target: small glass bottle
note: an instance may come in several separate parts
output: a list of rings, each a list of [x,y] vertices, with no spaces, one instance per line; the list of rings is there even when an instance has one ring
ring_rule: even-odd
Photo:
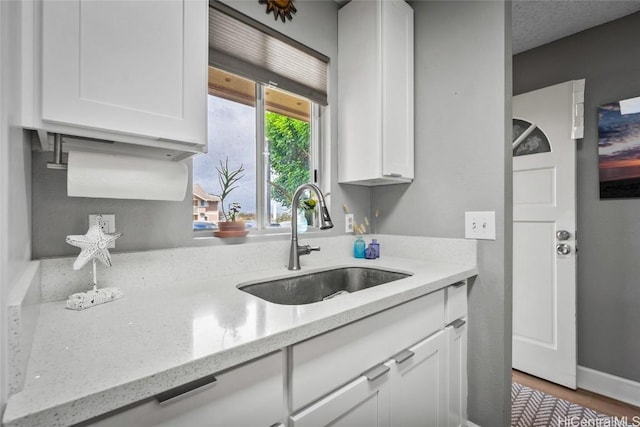
[[[371,247],[375,254],[375,258],[379,258],[380,256],[380,245],[377,241],[376,239],[372,239],[372,241],[369,246]]]
[[[354,257],[357,258],[365,258],[365,249],[366,245],[364,239],[363,241],[363,237],[359,235],[354,243]]]
[[[375,259],[375,253],[371,245],[370,245],[366,248],[365,253],[365,259]]]

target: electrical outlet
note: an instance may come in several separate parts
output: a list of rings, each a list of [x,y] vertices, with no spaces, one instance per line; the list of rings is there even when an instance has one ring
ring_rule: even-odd
[[[345,214],[345,233],[353,233],[354,231],[354,214]]]
[[[103,232],[106,233],[115,233],[115,214],[89,214],[89,225],[91,226],[97,223],[99,223]],[[108,248],[115,248],[115,240],[109,244]]]
[[[472,239],[492,240],[496,240],[495,211],[484,211],[482,212],[465,212],[465,238]]]

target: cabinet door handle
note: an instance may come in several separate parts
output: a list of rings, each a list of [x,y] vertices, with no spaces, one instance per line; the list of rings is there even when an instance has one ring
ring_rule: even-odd
[[[406,349],[402,351],[391,357],[391,359],[395,360],[398,364],[400,364],[404,362],[414,356],[415,354],[413,351]]]
[[[174,388],[156,395],[155,398],[160,405],[168,405],[192,394],[203,391],[213,385],[217,381],[214,375],[210,375],[196,380]]]
[[[385,374],[391,369],[387,366],[383,364],[376,366],[365,372],[362,375],[366,377],[369,381],[373,381]]]
[[[402,174],[396,173],[387,173],[382,175],[385,177],[390,177],[397,178],[402,177]]]
[[[452,285],[453,287],[458,288],[463,286],[467,283],[463,281],[460,282],[456,283]]]
[[[452,326],[456,329],[460,328],[461,327],[466,324],[466,321],[462,319],[457,319],[450,323],[451,327]]]

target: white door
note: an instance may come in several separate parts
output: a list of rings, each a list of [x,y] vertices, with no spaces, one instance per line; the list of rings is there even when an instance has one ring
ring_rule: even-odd
[[[514,134],[513,157],[513,367],[528,373],[571,388],[576,389],[576,146],[572,134],[574,103],[574,82],[567,82],[513,97]],[[575,85],[585,84],[581,81]]]

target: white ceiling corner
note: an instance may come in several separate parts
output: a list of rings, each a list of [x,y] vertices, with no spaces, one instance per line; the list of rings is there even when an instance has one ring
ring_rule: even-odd
[[[601,0],[597,1],[589,0],[513,0],[512,5],[512,49],[515,54],[531,49],[630,14],[640,11],[640,1],[634,0]]]
[[[640,0],[512,0],[512,53],[516,54],[551,42],[605,23],[640,11]],[[350,0],[333,0],[341,7]]]

